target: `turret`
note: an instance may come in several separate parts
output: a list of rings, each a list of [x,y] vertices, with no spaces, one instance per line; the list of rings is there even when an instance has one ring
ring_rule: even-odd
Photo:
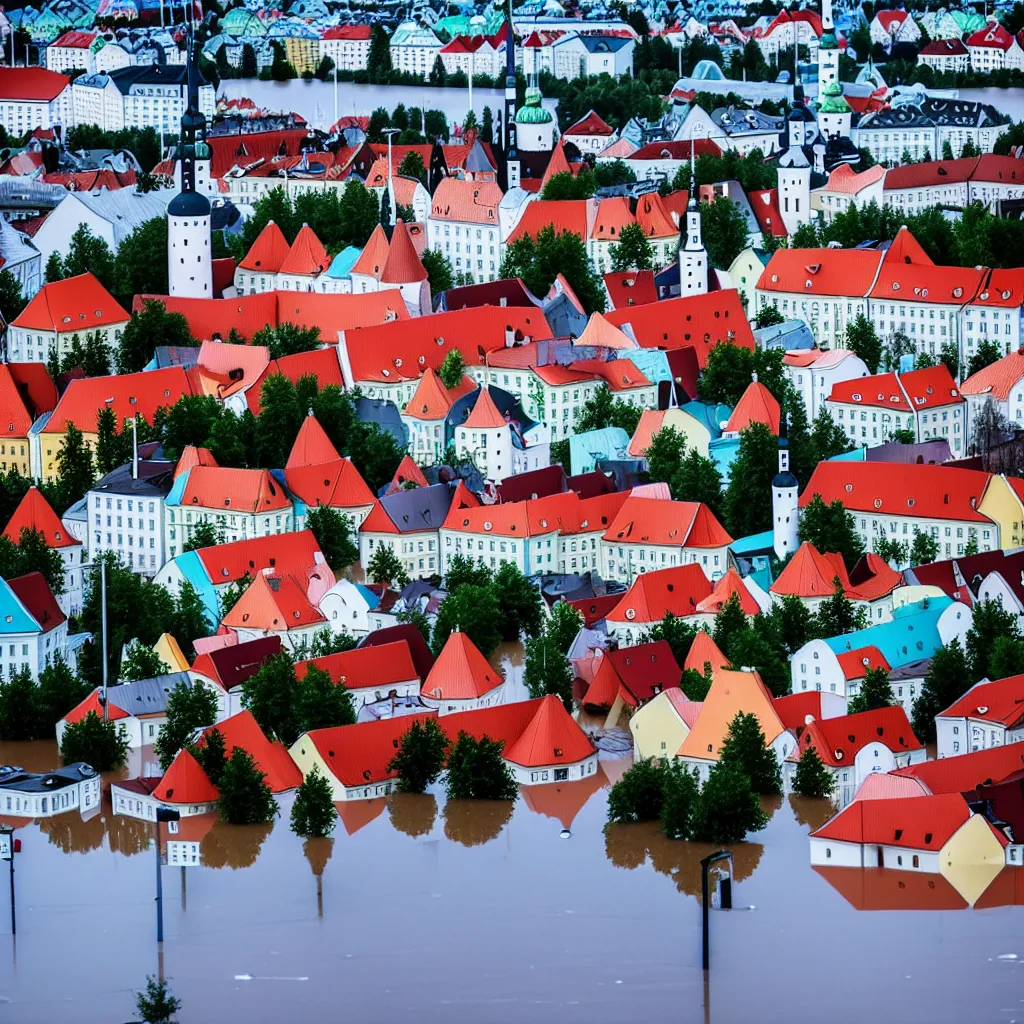
[[[684,236],[679,250],[678,259],[680,283],[680,294],[684,296],[703,294],[707,292],[709,266],[708,255],[702,240],[701,216],[696,191],[693,155],[693,141],[691,137],[690,189],[685,219]]]
[[[515,45],[512,18],[512,4],[509,0],[507,16],[505,108],[506,145],[505,150],[506,178],[506,187],[509,189],[520,186],[520,162],[516,144],[516,83],[514,49]]]
[[[784,408],[780,420],[780,435],[778,441],[778,472],[772,482],[773,546],[777,558],[783,560],[791,555],[797,549],[799,542],[798,499],[799,482],[790,469],[790,453],[786,431],[786,413]]]

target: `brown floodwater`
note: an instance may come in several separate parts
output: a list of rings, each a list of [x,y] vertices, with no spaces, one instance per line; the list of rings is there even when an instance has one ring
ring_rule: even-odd
[[[304,842],[288,830],[289,797],[273,826],[234,828],[208,818],[189,822],[186,837],[200,842],[200,865],[163,868],[165,929],[162,969],[182,1002],[181,1024],[328,1021],[608,1024],[654,1021],[777,1022],[1001,1022],[1024,1021],[1024,910],[1018,905],[969,910],[942,877],[873,871],[819,872],[810,868],[806,833],[829,816],[827,804],[794,797],[770,801],[771,823],[750,842],[735,846],[735,906],[756,909],[711,913],[712,966],[706,996],[700,962],[700,859],[710,847],[667,841],[652,824],[603,830],[608,780],[619,777],[625,762],[604,761],[596,779],[570,785],[527,787],[515,803],[445,802],[442,792],[344,806],[333,838]],[[7,866],[0,863],[0,1021],[21,1024],[117,1024],[134,1019],[133,991],[161,967],[155,936],[155,864],[150,825],[110,815],[109,806],[87,822],[73,814],[19,828],[24,848],[17,860],[18,936],[9,936]],[[53,743],[0,746],[0,761],[42,769],[56,763]],[[1005,873],[982,902],[1024,902],[1022,879]]]

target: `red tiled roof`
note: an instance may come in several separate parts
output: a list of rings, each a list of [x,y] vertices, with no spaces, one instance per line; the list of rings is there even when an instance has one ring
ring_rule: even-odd
[[[886,175],[886,169],[881,165],[876,165],[859,173],[855,172],[848,163],[840,163],[831,173],[825,187],[828,191],[854,195]]]
[[[872,844],[938,852],[971,816],[967,803],[959,793],[885,800],[855,801],[810,835],[815,838],[862,844]]]
[[[302,782],[301,772],[282,744],[270,741],[261,730],[251,712],[244,710],[204,730],[199,742],[202,746],[206,736],[215,728],[222,734],[229,757],[235,746],[240,747],[252,756],[258,769],[266,775],[265,782],[275,794],[297,788]]]
[[[369,40],[371,35],[371,25],[341,25],[339,26],[331,26],[323,31],[322,40],[354,40],[358,41]]]
[[[418,384],[416,390],[403,411],[404,415],[420,420],[435,420],[442,419],[448,414],[454,401],[453,392],[446,388],[437,374],[428,366]]]
[[[594,745],[568,713],[560,699],[551,694],[540,699],[539,704],[532,718],[516,741],[506,746],[503,752],[504,759],[525,767],[540,767],[549,765],[572,764],[585,760],[596,752]]]
[[[291,275],[317,276],[328,268],[330,260],[322,243],[308,224],[303,224],[280,267],[279,273]]]
[[[698,296],[679,297],[645,305],[617,309],[604,315],[608,322],[617,327],[629,324],[640,347],[668,350],[690,347],[695,349],[701,370],[705,366],[711,349],[718,343],[730,343],[751,351],[754,347],[753,335],[736,291],[728,289]]]
[[[889,671],[891,667],[881,651],[873,645],[863,647],[836,654],[837,659],[846,679],[851,680],[863,678],[869,669],[882,669]]]
[[[978,165],[979,157],[968,157],[948,160],[936,160],[897,166],[885,172],[884,187],[886,191],[915,188],[931,187],[969,181]],[[1021,161],[1013,160],[1014,165]]]
[[[7,580],[8,586],[40,627],[44,634],[67,621],[66,617],[59,607],[46,579],[39,571]]]
[[[433,195],[430,217],[434,220],[466,222],[498,226],[499,221],[498,210],[503,194],[500,188],[495,182],[447,177],[442,179]]]
[[[724,428],[724,432],[741,432],[756,423],[766,424],[774,435],[778,434],[781,413],[779,403],[763,383],[752,381],[745,390]]]
[[[170,409],[180,397],[194,393],[188,374],[180,365],[166,368],[115,376],[76,379],[71,382],[59,401],[42,433],[63,434],[69,421],[86,434],[96,434],[98,411],[105,406],[112,408],[119,424],[137,413],[151,423],[157,408]]]
[[[791,756],[791,760],[798,760],[801,753],[811,746],[815,747],[823,762],[830,767],[835,768],[852,765],[858,753],[863,747],[873,743],[882,743],[895,754],[924,749],[923,744],[915,735],[902,705],[894,706],[811,722],[801,735],[798,748]]]
[[[591,228],[598,215],[598,200],[537,200],[527,203],[519,220],[508,239],[507,245],[527,235],[536,240],[540,231],[551,225],[558,234],[569,232],[575,234],[585,243],[591,236]]]
[[[703,674],[706,665],[710,664],[713,672],[729,664],[727,657],[722,653],[709,632],[705,629],[699,629],[682,667],[684,671],[693,670]],[[657,574],[645,574],[649,576]]]
[[[481,387],[476,400],[463,426],[476,429],[487,429],[508,427],[508,423],[505,418],[498,410],[486,387]]]
[[[290,507],[291,503],[284,490],[273,479],[268,470],[246,469],[199,465],[191,468],[180,502],[182,506],[196,506],[221,509],[228,508],[242,513],[261,514]]]
[[[30,330],[85,333],[99,328],[127,322],[130,316],[90,272],[43,285],[21,313],[12,322],[12,326]]]
[[[401,284],[419,282],[427,279],[427,274],[413,244],[408,228],[402,220],[398,219],[394,227],[387,259],[381,277],[382,283]]]
[[[653,270],[638,271],[637,270],[604,274],[604,284],[612,303],[612,308],[616,309],[656,302],[658,297]]]
[[[54,409],[58,400],[58,391],[44,363],[28,362],[10,362],[2,364],[4,378],[14,385],[27,412],[34,418]],[[0,408],[5,407],[5,402],[0,398]]]
[[[871,298],[901,301],[959,305],[970,301],[977,293],[985,275],[985,270],[965,267],[951,267],[898,262],[889,259],[887,253],[870,294]]]
[[[51,47],[78,48],[89,49],[97,36],[96,32],[76,30],[69,30],[49,45]]]
[[[893,774],[916,777],[934,794],[946,794],[967,792],[986,782],[1000,782],[1013,773],[1024,768],[1024,741],[966,754],[918,763],[898,770]]]
[[[961,520],[972,522],[990,522],[977,508],[990,479],[990,473],[940,465],[842,462],[823,462],[818,464],[799,499],[800,508],[806,507],[817,493],[827,505],[836,499],[849,509],[881,516],[902,515],[920,519]]]
[[[748,201],[760,228],[762,232],[776,238],[782,238],[788,236],[788,231],[783,220],[779,206],[777,189],[753,190],[747,193]]]
[[[1024,349],[1016,349],[1007,355],[967,378],[961,385],[960,390],[962,395],[991,395],[994,400],[1005,402],[1014,386],[1024,378]]]
[[[834,553],[821,554],[810,542],[805,541],[800,546],[769,589],[774,594],[781,596],[795,596],[805,599],[832,596],[836,589],[834,581],[838,577],[840,585],[846,594],[850,589],[848,576],[841,555]]]
[[[268,636],[246,642],[222,647],[209,653],[199,655],[193,664],[191,671],[216,682],[226,691],[239,686],[258,671],[264,662],[282,650],[280,636]]]
[[[315,376],[321,389],[328,385],[344,386],[337,349],[332,345],[325,348],[285,356],[271,361],[267,369],[259,379],[245,394],[247,405],[254,415],[259,415],[261,408],[260,402],[262,385],[269,376],[281,374],[296,384],[303,376],[311,375]]]
[[[697,605],[712,593],[712,585],[698,564],[692,563],[687,565],[644,573],[638,576],[625,594],[617,595],[619,599],[606,616],[611,620],[643,623],[660,622],[669,611],[678,618],[696,613]]]
[[[51,101],[58,97],[70,83],[70,79],[65,75],[37,67],[20,68],[0,67],[0,99],[11,101]]]
[[[247,573],[253,578],[265,568],[274,568],[288,575],[301,575],[316,564],[320,548],[312,532],[307,530],[297,531],[200,548],[196,552],[210,580],[216,585],[235,583]]]
[[[563,135],[568,136],[576,135],[585,136],[610,136],[614,134],[614,130],[591,109],[584,117],[565,130]]]
[[[967,38],[966,43],[967,47],[975,47],[994,48],[1006,51],[1012,47],[1014,42],[1014,36],[997,21],[991,21],[986,23],[985,27],[976,31]]]
[[[948,718],[959,717],[999,723],[1011,727],[1024,718],[1024,675],[1017,675],[975,685],[937,717]]]
[[[822,719],[822,692],[817,690],[800,691],[774,698],[774,706],[783,726],[795,735],[799,734],[807,724],[807,717],[810,716],[816,720]]]
[[[483,696],[503,684],[503,680],[465,633],[457,631],[450,634],[432,669],[422,685],[421,694],[429,699],[444,700],[472,700]]]
[[[638,543],[673,546],[707,548],[725,546],[733,542],[731,537],[709,509],[701,503],[631,496],[626,501],[604,535],[604,539],[610,543]]]
[[[375,499],[355,465],[348,459],[340,457],[333,462],[287,469],[285,473],[286,484],[291,491],[311,508],[320,505],[335,508],[353,508],[372,505]]]
[[[390,494],[402,489],[404,483],[413,483],[419,486],[428,486],[428,482],[422,471],[407,452],[403,457],[392,480],[387,493]]]
[[[866,295],[871,287],[883,255],[876,250],[848,249],[798,249],[780,248],[774,252],[758,281],[757,288],[762,291],[831,296]]]
[[[633,707],[652,698],[662,691],[679,687],[682,672],[666,640],[659,640],[606,652],[605,661],[611,664],[624,690],[624,699]]]
[[[341,457],[314,416],[310,415],[303,420],[285,466],[287,470],[303,467],[317,466],[338,461]]]
[[[216,802],[219,798],[219,792],[188,748],[183,748],[178,754],[154,791],[153,796],[161,802],[172,804],[202,804]]]
[[[296,663],[295,667],[296,677],[300,680],[304,678],[310,667],[315,667],[327,673],[335,684],[343,684],[347,689],[382,688],[393,687],[400,683],[417,681],[419,677],[413,662],[409,645],[405,640],[376,646],[358,648]]]
[[[74,724],[86,718],[90,712],[96,714],[99,718],[103,719],[103,706],[100,700],[100,690],[98,686],[82,701],[64,716],[63,721],[67,724]],[[107,717],[111,722],[131,717],[129,713],[108,699],[107,708]]]
[[[196,466],[217,466],[218,464],[209,449],[192,445],[186,445],[176,464],[173,476],[175,480],[184,472]]]
[[[699,603],[697,607],[698,613],[712,613],[717,614],[734,595],[738,598],[741,609],[746,615],[754,615],[760,612],[760,608],[736,570],[730,566],[726,573],[719,579],[710,595]]]
[[[269,220],[239,264],[239,269],[259,272],[267,274],[276,274],[281,268],[290,248],[284,234],[275,222]]]
[[[16,544],[20,542],[20,536],[23,529],[35,530],[43,536],[48,547],[57,548],[80,546],[81,541],[69,534],[62,522],[38,488],[33,486],[24,494],[2,533]]]
[[[931,41],[919,50],[919,55],[930,56],[967,56],[968,50],[960,39],[943,39]]]
[[[305,589],[292,575],[267,575],[261,572],[256,577],[222,621],[222,625],[233,629],[262,630],[269,632],[285,632],[306,627],[326,620],[322,613],[310,603],[306,596]]]

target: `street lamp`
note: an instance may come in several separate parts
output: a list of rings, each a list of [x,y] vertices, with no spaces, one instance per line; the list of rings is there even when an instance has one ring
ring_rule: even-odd
[[[157,941],[162,945],[163,937],[162,890],[162,867],[160,849],[160,822],[177,822],[181,819],[179,812],[170,808],[162,806],[156,809],[155,831],[156,835],[156,892],[157,914]]]
[[[702,958],[704,971],[709,971],[709,913],[710,909],[709,886],[709,872],[712,864],[725,859],[728,863],[728,876],[720,881],[720,909],[727,910],[732,909],[733,855],[730,851],[721,850],[701,859],[702,895]]]
[[[108,639],[107,616],[106,579],[106,560],[101,558],[99,562],[85,563],[81,566],[81,570],[99,568],[100,572],[101,598],[101,632],[102,654],[102,695],[101,700],[104,723],[108,718],[107,700],[108,678]]]

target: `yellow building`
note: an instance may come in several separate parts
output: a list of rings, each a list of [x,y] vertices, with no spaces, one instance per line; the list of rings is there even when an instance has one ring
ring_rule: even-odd
[[[702,705],[688,700],[679,688],[664,690],[634,712],[629,721],[629,727],[633,737],[634,757],[638,759],[674,757],[688,735]]]
[[[999,526],[999,545],[1005,552],[1024,545],[1024,481],[1019,478],[993,474],[986,487],[977,509]]]
[[[29,438],[33,422],[41,415],[53,409],[57,401],[57,391],[43,363],[2,363],[0,367],[0,472],[15,470],[26,476],[31,475],[31,448]]]
[[[631,457],[642,458],[653,438],[659,431],[671,427],[685,439],[687,448],[696,450],[703,457],[708,458],[711,435],[707,427],[693,416],[678,408],[671,408],[666,410],[646,409],[642,414],[629,446],[628,453]]]

